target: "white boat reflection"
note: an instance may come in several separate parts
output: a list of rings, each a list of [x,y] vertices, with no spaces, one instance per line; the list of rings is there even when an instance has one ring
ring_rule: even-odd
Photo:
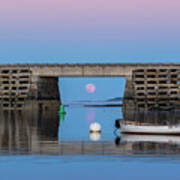
[[[120,137],[120,143],[132,143],[141,142],[148,143],[148,142],[154,143],[158,143],[175,144],[180,145],[180,136],[164,135],[141,135],[125,134],[121,134]]]

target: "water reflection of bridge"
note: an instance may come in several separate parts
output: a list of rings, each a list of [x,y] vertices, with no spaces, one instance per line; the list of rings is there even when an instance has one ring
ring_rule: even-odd
[[[113,155],[134,154],[151,153],[155,154],[164,153],[173,153],[180,154],[180,137],[165,137],[166,141],[164,141],[164,137],[159,138],[159,136],[147,140],[145,136],[140,139],[134,136],[129,137],[125,136],[120,138],[113,137],[117,140],[115,141],[99,141],[95,142],[89,141],[65,141],[58,139],[59,123],[59,118],[57,112],[58,104],[51,105],[50,108],[46,103],[40,104],[34,103],[34,105],[29,109],[18,111],[0,111],[0,154],[13,154],[11,153],[20,154],[43,154],[66,155],[88,154],[103,155]],[[180,115],[178,113],[170,114],[163,114],[164,121],[174,118],[177,123]],[[142,118],[142,114],[136,114],[136,120]],[[155,113],[154,117],[161,117],[156,114]],[[133,115],[129,115],[133,120]]]
[[[30,152],[39,149],[39,142],[46,139],[56,141],[58,140],[58,132],[59,120],[57,112],[58,104],[54,103],[53,106],[45,103],[43,104],[34,102],[28,109],[13,111],[0,111],[0,147],[1,149],[9,151],[9,152],[18,151],[24,150]],[[49,110],[47,109],[50,108]]]
[[[17,146],[8,146],[10,147],[5,146],[1,147],[0,152],[0,154],[22,154],[45,155],[127,155],[134,154],[138,155],[143,154],[158,154],[156,155],[165,154],[163,155],[172,154],[180,154],[180,145],[178,141],[178,143],[169,141],[170,142],[152,142],[154,141],[148,142],[142,141],[132,142],[128,142],[124,141],[118,145],[114,144],[116,143],[112,141],[102,141],[98,142],[84,141],[75,141],[59,142],[55,140],[42,140],[36,139],[34,138],[30,144],[24,144],[23,147]]]
[[[148,111],[150,112],[144,111],[145,112],[139,111],[124,111],[123,114],[125,120],[140,122],[147,122],[161,125],[170,124],[176,124],[180,123],[180,112],[178,111]]]

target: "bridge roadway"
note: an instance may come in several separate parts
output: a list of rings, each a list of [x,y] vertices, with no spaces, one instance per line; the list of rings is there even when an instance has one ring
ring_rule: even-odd
[[[21,69],[25,68],[29,68],[34,76],[47,77],[52,77],[73,76],[95,76],[101,77],[106,76],[120,76],[127,77],[132,75],[132,70],[136,69],[149,68],[147,69],[154,68],[180,68],[180,63],[62,63],[54,64],[48,63],[50,64],[2,64],[0,65],[0,69],[10,69],[17,68]]]

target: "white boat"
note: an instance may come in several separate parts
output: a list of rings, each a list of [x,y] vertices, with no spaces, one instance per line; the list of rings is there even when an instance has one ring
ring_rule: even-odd
[[[179,134],[180,136],[180,125],[162,125],[155,125],[147,123],[136,123],[128,121],[123,121],[125,120],[121,121],[120,122],[120,132],[123,133],[140,134],[159,134],[168,135],[172,134],[176,135]]]

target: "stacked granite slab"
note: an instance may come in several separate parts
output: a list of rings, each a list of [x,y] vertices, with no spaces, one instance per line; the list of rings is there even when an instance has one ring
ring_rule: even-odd
[[[133,71],[132,76],[133,87],[135,103],[138,108],[143,109],[150,109],[154,108],[163,109],[169,109],[175,107],[178,103],[179,105],[180,93],[180,69],[172,68],[154,68],[150,69],[146,68],[148,69],[137,69]]]
[[[27,67],[4,67],[0,67],[0,106],[6,108],[15,107],[19,108],[22,107],[25,101],[28,97],[29,91],[30,90],[31,72],[29,68]]]

